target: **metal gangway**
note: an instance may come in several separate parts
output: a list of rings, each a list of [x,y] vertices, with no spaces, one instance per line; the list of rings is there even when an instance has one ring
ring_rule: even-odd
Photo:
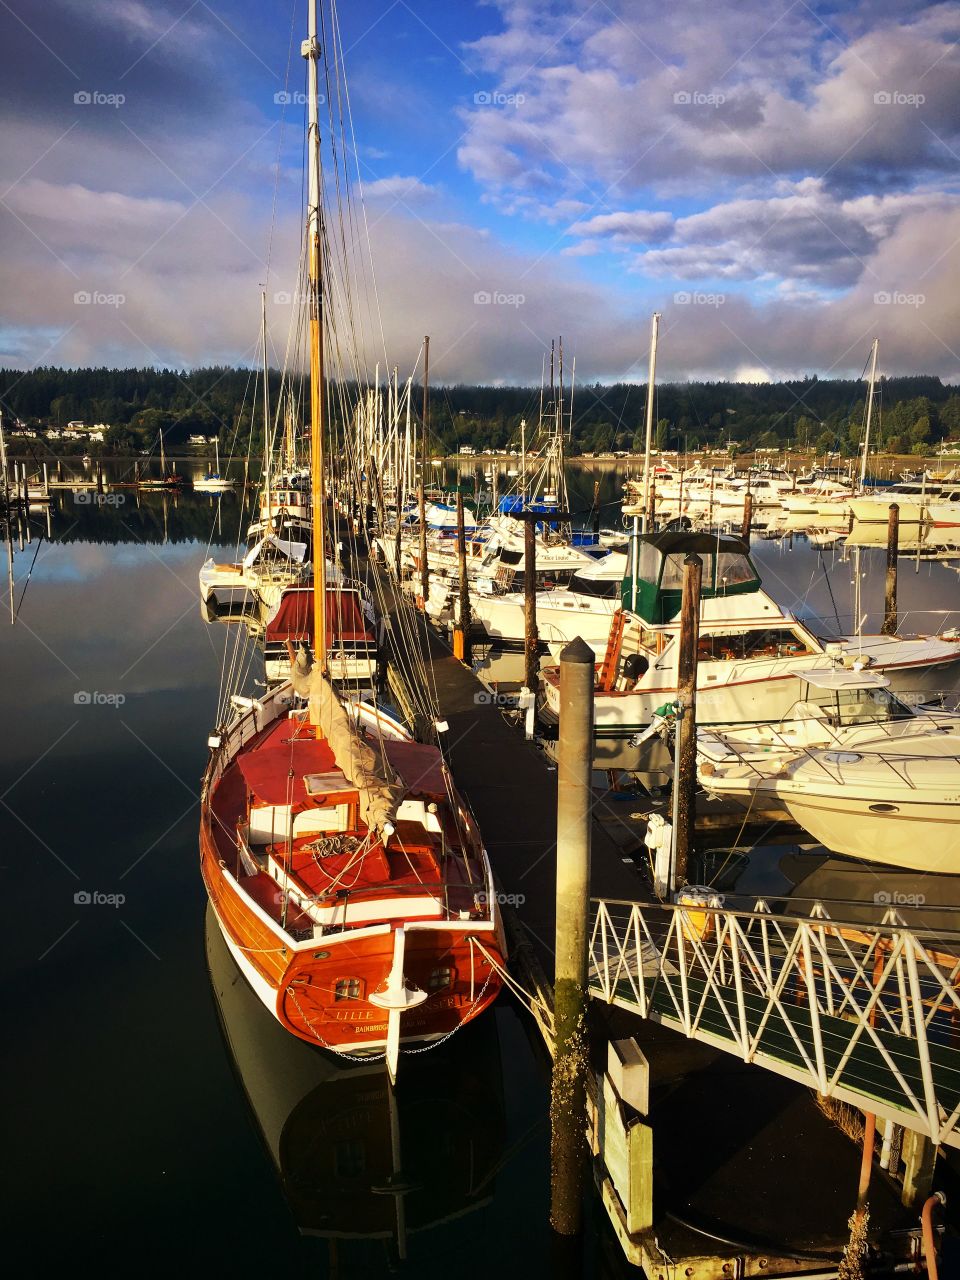
[[[748,910],[727,910],[716,897],[712,905],[594,900],[590,950],[590,996],[619,1006],[710,1045],[926,1136],[935,1144],[960,1147],[960,931],[948,935],[907,927],[894,908],[886,910],[879,925],[832,920],[823,904],[815,902],[809,916],[776,914],[762,898]]]

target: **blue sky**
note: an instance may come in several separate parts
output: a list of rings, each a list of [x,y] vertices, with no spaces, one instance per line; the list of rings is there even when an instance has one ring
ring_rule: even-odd
[[[860,373],[873,336],[880,336],[882,369],[960,377],[960,310],[956,303],[960,234],[960,5],[896,3],[825,5],[754,0],[705,6],[697,0],[498,0],[486,4],[358,0],[339,14],[384,334],[366,342],[366,358],[412,367],[423,332],[430,332],[436,377],[446,381],[536,382],[549,338],[561,332],[583,378],[642,377],[650,313],[663,312],[661,369],[667,378],[753,378]],[[5,364],[195,364],[252,360],[257,338],[259,284],[267,284],[274,346],[280,352],[289,315],[275,299],[292,286],[299,234],[302,107],[276,103],[275,94],[302,90],[305,0],[7,0],[0,13],[6,67],[0,163],[0,359]]]

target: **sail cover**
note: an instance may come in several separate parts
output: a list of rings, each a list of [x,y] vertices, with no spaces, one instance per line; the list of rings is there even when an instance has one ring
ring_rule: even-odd
[[[338,766],[348,780],[359,791],[361,816],[369,828],[382,832],[388,824],[392,827],[396,820],[396,811],[406,789],[404,783],[394,777],[385,760],[362,736],[350,719],[328,678],[304,651],[300,649],[292,671],[293,686],[298,695],[308,697],[310,721],[320,729],[326,739]]]

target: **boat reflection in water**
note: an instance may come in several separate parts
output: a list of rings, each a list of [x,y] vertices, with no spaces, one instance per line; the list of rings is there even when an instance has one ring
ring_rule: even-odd
[[[495,1019],[490,1013],[463,1028],[447,1042],[420,1054],[395,1088],[390,1086],[384,1063],[340,1058],[290,1035],[267,1011],[249,987],[230,954],[208,904],[205,931],[208,971],[225,1041],[263,1139],[279,1175],[282,1192],[302,1234],[326,1239],[384,1240],[391,1261],[406,1259],[409,1236],[479,1209],[492,1201],[496,1174],[503,1154],[505,1118],[499,1044]]]

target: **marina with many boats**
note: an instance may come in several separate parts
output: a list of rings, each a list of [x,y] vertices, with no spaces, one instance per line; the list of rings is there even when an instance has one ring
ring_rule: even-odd
[[[545,347],[539,390],[507,453],[443,457],[431,427],[430,337],[409,369],[365,362],[358,331],[368,248],[346,238],[361,221],[352,191],[338,12],[308,0],[303,38],[303,200],[295,311],[275,370],[265,288],[250,321],[260,340],[244,405],[251,436],[242,456],[217,435],[212,458],[172,456],[159,429],[157,456],[54,457],[12,446],[6,409],[0,419],[8,603],[4,822],[13,890],[10,1020],[16,1069],[49,1099],[39,1140],[29,1114],[12,1115],[19,1178],[8,1203],[34,1241],[57,1210],[44,1261],[143,1253],[145,1204],[159,1228],[150,1261],[351,1276],[494,1274],[675,1280],[951,1273],[960,1249],[960,473],[918,457],[918,470],[880,477],[874,441],[880,340],[867,347],[860,460],[665,455],[655,444],[658,352],[674,338],[651,316],[642,450],[622,459],[570,457],[577,392],[568,338]]]

